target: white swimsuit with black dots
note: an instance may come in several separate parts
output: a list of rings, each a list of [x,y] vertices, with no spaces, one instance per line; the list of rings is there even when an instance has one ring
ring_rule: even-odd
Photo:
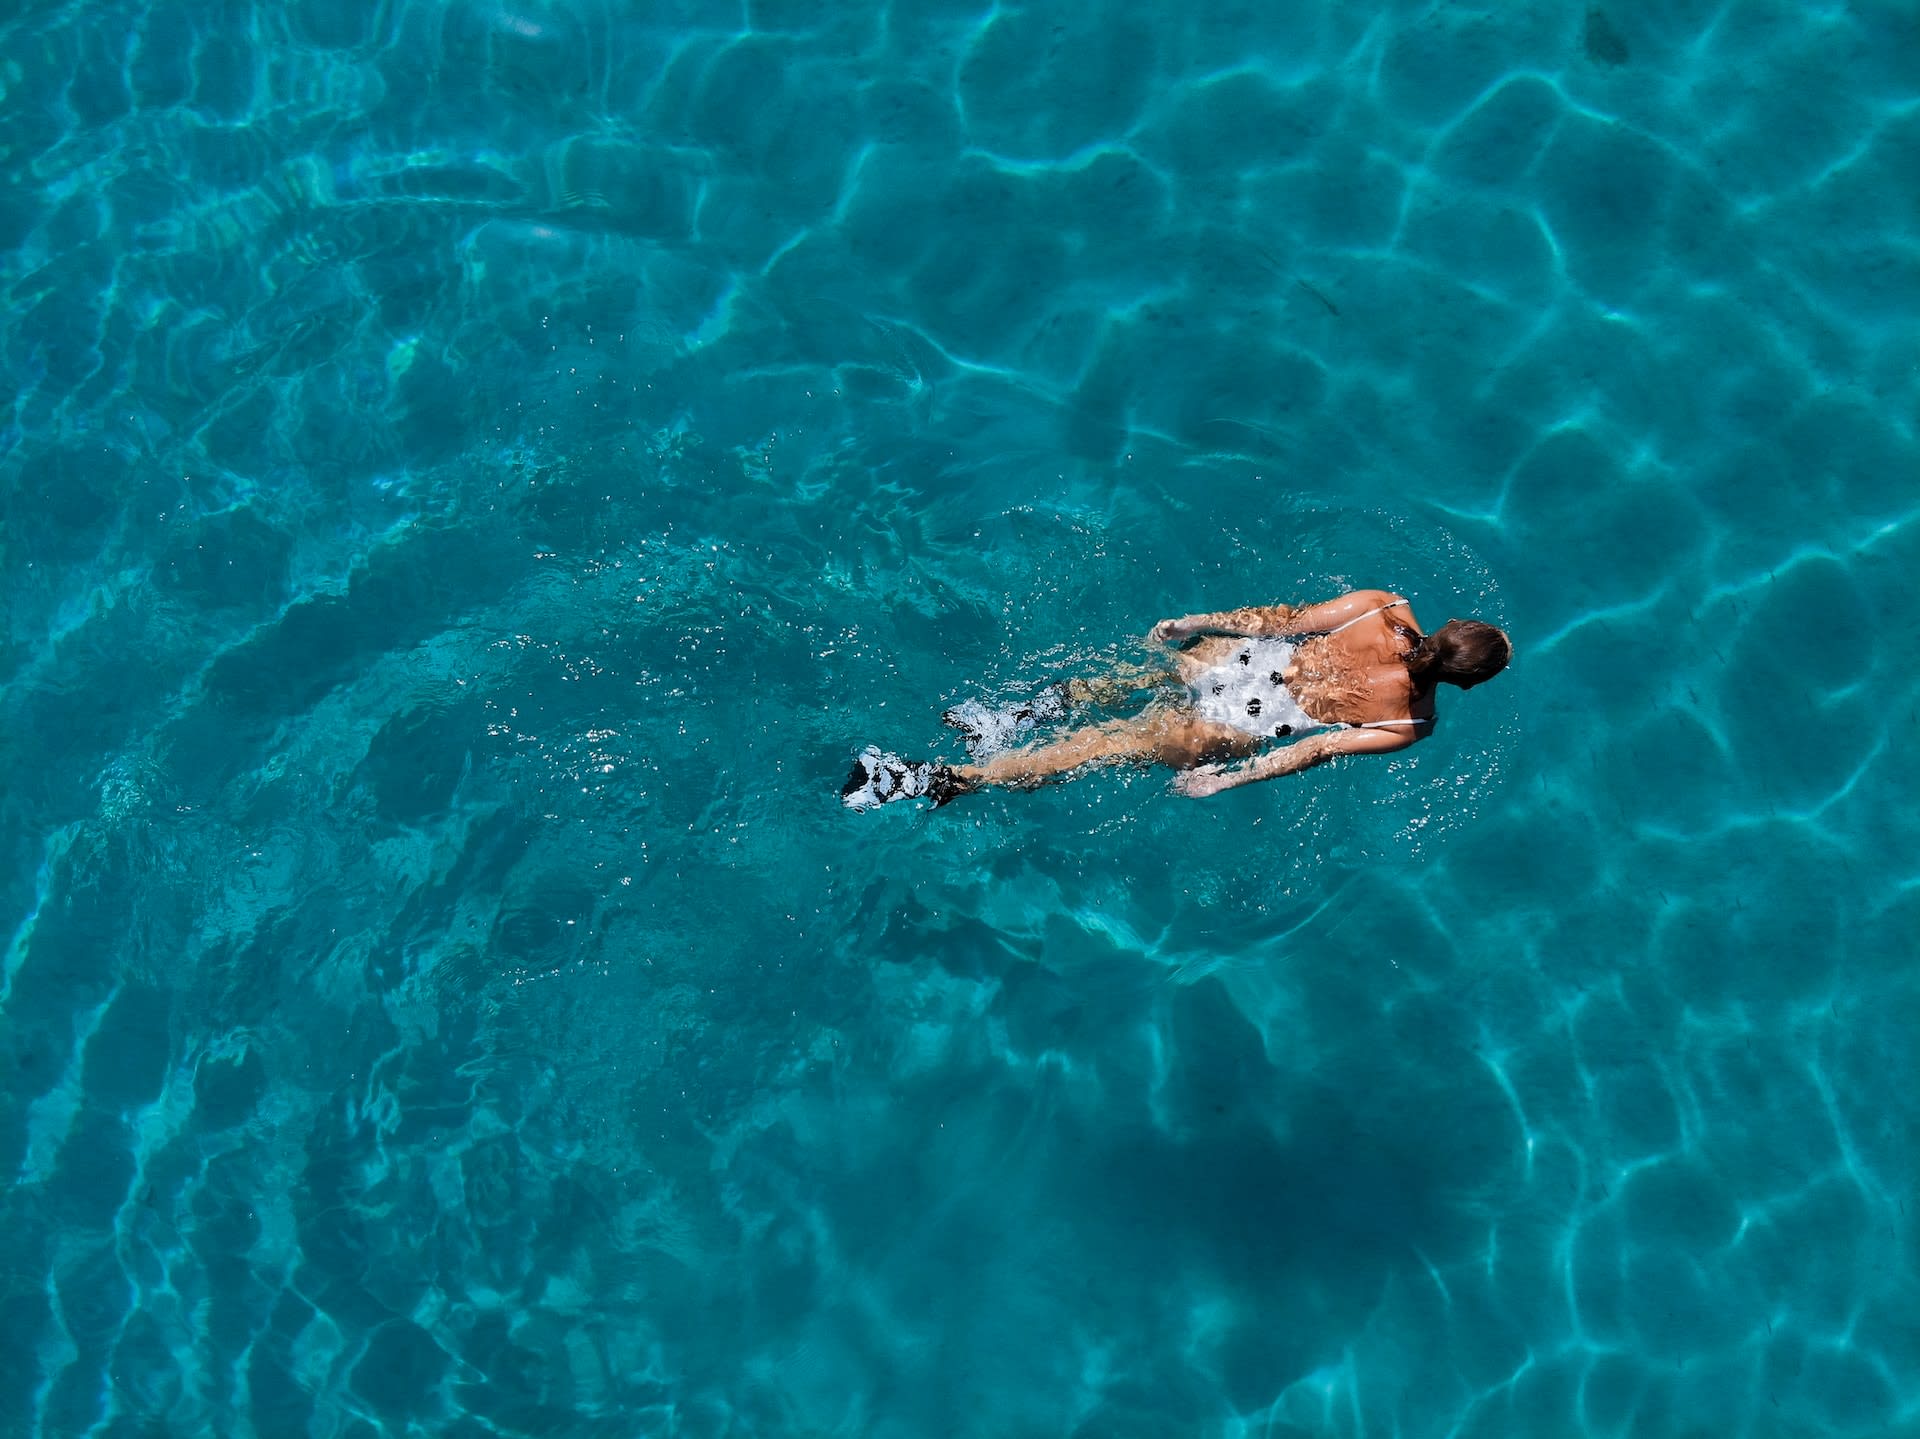
[[[1195,712],[1204,719],[1261,737],[1284,737],[1328,726],[1308,715],[1288,689],[1282,677],[1297,646],[1293,641],[1271,638],[1245,640],[1229,659],[1202,672],[1192,683]]]
[[[1310,636],[1296,636],[1289,639],[1257,638],[1244,640],[1228,659],[1204,671],[1191,682],[1195,711],[1200,717],[1261,738],[1283,738],[1317,729],[1415,727],[1432,722],[1426,717],[1365,722],[1356,726],[1320,721],[1307,714],[1284,684],[1283,676],[1299,642]],[[1347,621],[1325,633],[1330,636],[1366,618],[1405,602],[1393,601]]]

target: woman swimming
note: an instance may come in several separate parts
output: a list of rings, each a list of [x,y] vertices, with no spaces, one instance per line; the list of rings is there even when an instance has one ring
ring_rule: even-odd
[[[1174,647],[1171,670],[1060,685],[1027,706],[994,713],[963,705],[946,716],[968,734],[977,758],[992,737],[1065,716],[1071,703],[1099,703],[1117,688],[1132,692],[1151,679],[1171,691],[1135,715],[1077,729],[1051,742],[1002,753],[972,764],[909,763],[871,746],[858,757],[841,794],[845,805],[862,810],[898,799],[928,797],[937,805],[984,786],[1028,787],[1088,765],[1148,761],[1176,769],[1175,789],[1193,797],[1300,771],[1337,756],[1399,751],[1431,732],[1435,721],[1434,692],[1441,681],[1469,689],[1498,673],[1511,660],[1512,644],[1502,630],[1476,620],[1452,620],[1429,635],[1421,632],[1405,598],[1382,590],[1363,590],[1308,607],[1267,606],[1160,621],[1147,638]]]

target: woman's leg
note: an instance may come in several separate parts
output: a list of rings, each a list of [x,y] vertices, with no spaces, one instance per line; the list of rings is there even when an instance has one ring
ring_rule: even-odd
[[[1131,663],[1120,665],[1100,675],[1066,681],[1065,688],[1068,698],[1074,702],[1101,705],[1123,704],[1145,690],[1169,683],[1190,684],[1202,673],[1231,659],[1246,643],[1244,639],[1225,636],[1210,636],[1187,648],[1169,653],[1165,662],[1149,664]]]
[[[966,735],[968,751],[976,758],[1001,752],[1030,737],[1032,731],[1067,721],[1073,708],[1092,707],[1112,709],[1140,707],[1144,694],[1164,690],[1176,682],[1175,672],[1166,665],[1127,663],[1094,675],[1055,682],[1032,697],[993,707],[977,699],[968,699],[944,711],[942,721]]]
[[[1088,764],[1149,761],[1183,769],[1203,762],[1241,757],[1252,753],[1261,742],[1257,737],[1203,719],[1181,709],[1155,708],[1135,718],[1113,721],[1075,731],[1049,744],[1010,752],[981,764],[954,766],[949,772],[965,789],[986,785],[1028,787]]]
[[[1197,643],[1172,655],[1176,673],[1181,682],[1191,684],[1203,673],[1221,664],[1227,663],[1247,645],[1246,639],[1227,636],[1210,636],[1202,639]]]
[[[1172,682],[1177,678],[1176,670],[1165,664],[1126,663],[1096,675],[1068,679],[1063,685],[1065,696],[1073,704],[1107,707],[1137,703],[1142,691],[1149,691]]]

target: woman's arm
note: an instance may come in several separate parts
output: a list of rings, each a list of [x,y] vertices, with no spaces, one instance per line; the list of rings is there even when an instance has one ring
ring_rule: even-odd
[[[1293,612],[1283,633],[1288,634],[1314,633],[1329,630],[1401,598],[1393,593],[1378,589],[1366,589],[1352,592],[1334,599],[1309,606]]]
[[[1378,729],[1355,728],[1315,734],[1257,758],[1235,770],[1216,765],[1200,766],[1179,773],[1174,780],[1175,789],[1190,797],[1204,797],[1227,789],[1301,771],[1340,755],[1386,753],[1406,748],[1416,740],[1412,725]]]
[[[1241,637],[1279,637],[1325,631],[1398,598],[1383,590],[1371,589],[1352,592],[1336,599],[1298,609],[1285,605],[1265,606],[1185,616],[1179,619],[1164,620],[1155,625],[1148,638],[1162,644],[1177,643],[1204,634],[1220,634]]]
[[[1214,634],[1241,637],[1264,637],[1285,634],[1295,612],[1291,606],[1283,605],[1248,607],[1231,611],[1196,614],[1158,622],[1149,633],[1149,640],[1163,644],[1175,644],[1201,635]]]

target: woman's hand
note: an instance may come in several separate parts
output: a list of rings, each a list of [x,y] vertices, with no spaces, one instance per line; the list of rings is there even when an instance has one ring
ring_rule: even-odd
[[[1197,632],[1191,624],[1190,617],[1180,619],[1165,619],[1155,624],[1149,632],[1148,638],[1151,642],[1167,645],[1177,644],[1191,637]]]
[[[1244,782],[1244,776],[1221,765],[1201,765],[1182,771],[1175,776],[1173,783],[1175,790],[1186,797],[1197,798],[1207,797]]]

